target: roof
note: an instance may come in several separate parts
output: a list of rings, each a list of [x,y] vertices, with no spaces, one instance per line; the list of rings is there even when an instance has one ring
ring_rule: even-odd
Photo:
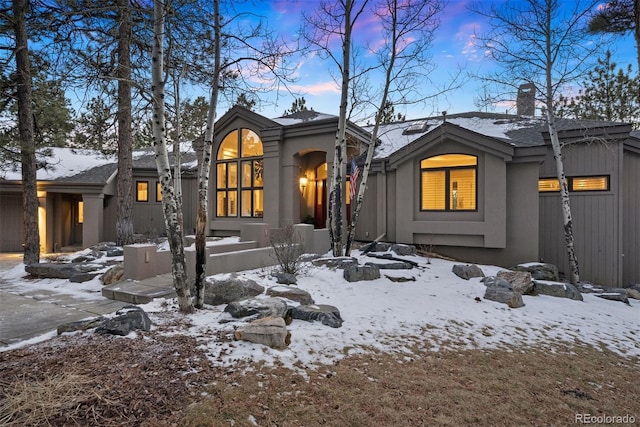
[[[336,119],[337,116],[329,114],[313,111],[315,110],[303,110],[284,116],[272,119],[274,121],[279,124],[283,126],[288,126],[317,121],[329,119]]]

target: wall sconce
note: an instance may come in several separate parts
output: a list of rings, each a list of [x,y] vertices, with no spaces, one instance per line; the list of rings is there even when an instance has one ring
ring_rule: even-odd
[[[307,175],[304,175],[300,177],[299,182],[300,186],[302,189],[304,191],[308,183],[308,178],[305,176]]]

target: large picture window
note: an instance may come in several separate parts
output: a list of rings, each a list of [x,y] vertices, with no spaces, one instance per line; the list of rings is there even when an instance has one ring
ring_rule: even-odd
[[[420,166],[421,210],[428,211],[475,211],[477,207],[477,157],[463,154],[446,154],[431,157],[421,160]]]
[[[216,168],[216,213],[218,217],[262,217],[264,209],[263,170],[263,147],[259,136],[254,132],[248,129],[239,129],[231,132],[223,140],[218,150]]]

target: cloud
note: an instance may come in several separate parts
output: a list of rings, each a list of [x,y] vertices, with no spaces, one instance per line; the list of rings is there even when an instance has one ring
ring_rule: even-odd
[[[332,81],[313,83],[305,85],[296,85],[298,84],[289,85],[289,89],[299,92],[314,95],[320,95],[328,93],[339,94],[340,92],[340,87],[336,82]]]

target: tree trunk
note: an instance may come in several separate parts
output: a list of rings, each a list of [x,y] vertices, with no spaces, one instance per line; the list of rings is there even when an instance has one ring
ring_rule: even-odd
[[[132,35],[132,18],[128,0],[117,0],[117,5],[119,12],[118,49],[118,63],[116,73],[118,81],[118,109],[117,113],[118,129],[118,161],[117,192],[118,212],[116,224],[116,243],[120,246],[133,243],[133,190],[132,155],[132,133],[131,68],[130,47]]]
[[[214,65],[212,85],[204,140],[203,152],[199,170],[198,185],[198,206],[196,218],[196,279],[195,284],[196,300],[195,304],[196,308],[202,308],[204,304],[204,288],[207,271],[206,246],[206,234],[208,219],[208,193],[214,129],[221,69],[221,26],[219,4],[219,0],[214,0]]]
[[[174,286],[178,297],[179,308],[183,312],[192,312],[192,304],[187,275],[184,251],[182,226],[180,222],[181,208],[178,204],[171,173],[165,134],[165,111],[164,104],[165,94],[163,76],[164,4],[163,0],[154,0],[154,39],[152,55],[152,82],[153,104],[153,142],[156,159],[157,171],[161,185],[162,203],[167,234],[172,257],[172,273]]]
[[[36,149],[34,135],[34,127],[32,105],[32,89],[26,18],[27,0],[14,0],[12,5],[14,17],[14,27],[16,42],[16,67],[17,89],[18,123],[21,152],[21,160],[23,193],[24,261],[25,265],[39,262],[40,246],[38,219],[37,177],[36,158]]]

